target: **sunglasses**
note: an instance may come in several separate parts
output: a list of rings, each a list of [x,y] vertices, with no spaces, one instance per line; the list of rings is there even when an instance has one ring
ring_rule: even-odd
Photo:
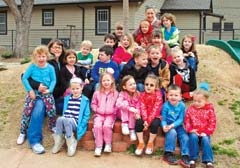
[[[145,87],[146,86],[154,87],[156,85],[153,84],[145,83]]]

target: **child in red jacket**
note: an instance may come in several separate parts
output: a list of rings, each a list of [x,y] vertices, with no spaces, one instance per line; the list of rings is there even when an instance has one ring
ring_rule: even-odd
[[[213,152],[211,147],[210,136],[212,135],[216,128],[216,117],[214,108],[213,104],[208,101],[209,95],[209,87],[207,83],[201,83],[198,89],[194,92],[193,97],[193,104],[189,106],[186,112],[185,118],[184,122],[186,131],[189,133],[190,158],[190,166],[191,168],[195,168],[196,166],[196,160],[198,160],[199,152],[199,141],[202,148],[202,162],[206,164],[206,168],[213,168]]]

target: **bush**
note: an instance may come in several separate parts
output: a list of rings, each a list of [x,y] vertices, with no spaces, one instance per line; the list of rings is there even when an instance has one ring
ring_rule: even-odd
[[[6,59],[14,57],[13,56],[13,52],[11,51],[4,51],[1,56],[2,57]]]
[[[31,60],[32,59],[28,57],[24,57],[21,61],[20,64],[24,64],[30,62]]]

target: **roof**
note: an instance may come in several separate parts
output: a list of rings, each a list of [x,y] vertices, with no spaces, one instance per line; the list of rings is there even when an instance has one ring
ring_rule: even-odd
[[[201,10],[208,11],[212,11],[212,0],[165,0],[161,8],[161,11],[165,11],[165,10],[169,11],[173,10],[177,11],[176,10],[180,11],[185,10],[196,10],[203,11]]]
[[[122,2],[122,0],[35,0],[34,3],[34,5],[51,5],[68,4],[81,4],[98,3],[103,3],[118,2]],[[4,7],[8,6],[2,1],[4,0],[0,0],[0,7]],[[142,1],[144,0],[129,0],[129,2],[137,2]],[[20,0],[17,0],[17,3],[20,4]]]

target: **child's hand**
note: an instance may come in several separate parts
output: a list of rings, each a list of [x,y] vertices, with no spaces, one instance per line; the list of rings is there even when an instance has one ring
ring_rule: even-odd
[[[135,118],[137,119],[141,119],[141,117],[139,113],[135,113]]]
[[[169,131],[169,127],[166,125],[167,126],[163,126],[163,130],[165,133]]]
[[[41,94],[42,93],[46,91],[47,87],[45,86],[41,83],[40,84],[38,90]]]
[[[84,82],[85,84],[89,84],[90,83],[88,79],[86,78]]]
[[[188,56],[190,56],[194,57],[194,56],[193,52],[188,52]]]
[[[138,113],[138,109],[134,108],[135,107],[131,107],[130,106],[129,111],[133,113]]]
[[[148,125],[147,121],[144,121],[144,125],[143,123],[144,127],[143,131],[144,130],[147,130],[149,125]]]
[[[203,137],[208,135],[205,133],[201,133],[199,136]]]
[[[36,98],[35,92],[32,90],[30,92],[29,90],[29,95],[32,100],[35,100]]]
[[[43,94],[47,94],[51,92],[47,89],[43,92],[41,93]]]

